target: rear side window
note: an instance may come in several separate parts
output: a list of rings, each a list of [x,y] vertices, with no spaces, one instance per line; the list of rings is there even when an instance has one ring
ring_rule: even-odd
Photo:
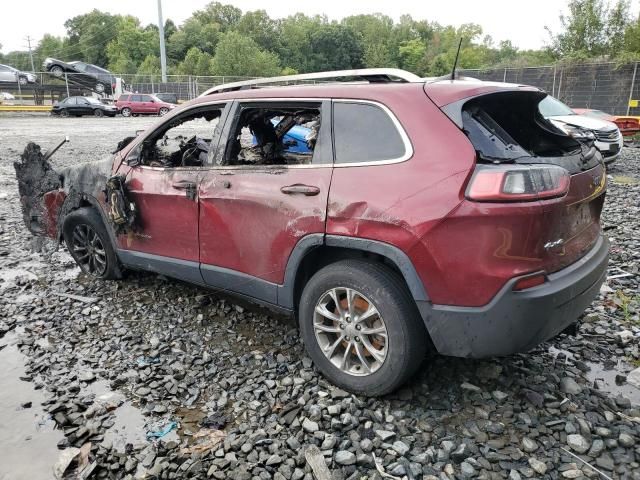
[[[372,104],[349,102],[335,102],[333,107],[334,125],[335,160],[337,164],[393,160],[401,159],[407,153],[404,141],[394,122],[386,111],[380,107]]]
[[[142,101],[141,98],[143,96],[139,95],[132,95],[130,100],[133,102],[138,102]]]
[[[77,97],[68,97],[64,102],[65,104],[70,105],[75,105],[77,102]]]
[[[118,100],[119,101],[128,101],[129,99],[129,95],[121,95]]]
[[[142,95],[141,97],[141,101],[145,102],[149,102],[153,101],[151,97],[147,95]]]

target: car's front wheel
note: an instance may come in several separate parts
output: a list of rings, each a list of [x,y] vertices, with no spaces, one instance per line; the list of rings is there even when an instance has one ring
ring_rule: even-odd
[[[125,107],[121,109],[121,115],[124,117],[130,117],[132,113],[131,109],[127,107]]]
[[[94,111],[94,115],[97,117],[102,117],[104,114],[102,110],[100,109],[95,109]]]
[[[19,84],[22,86],[24,86],[28,84],[28,80],[27,77],[21,76],[19,78]]]
[[[423,361],[427,346],[427,337],[415,303],[399,275],[385,265],[358,260],[346,260],[331,264],[317,272],[309,281],[305,287],[300,300],[299,313],[300,330],[307,350],[318,369],[333,383],[351,392],[373,396],[386,394],[401,386],[413,374]]]
[[[63,227],[63,234],[66,245],[70,253],[83,272],[102,279],[113,279],[120,278],[120,271],[116,254],[107,231],[98,212],[94,209],[85,207],[72,212],[66,217]]]
[[[163,107],[159,109],[159,116],[163,116],[167,114],[169,111],[169,109],[165,107]]]
[[[60,116],[65,117],[69,117],[69,111],[66,109],[62,109],[59,114]]]
[[[95,87],[96,92],[99,93],[103,93],[105,90],[105,85],[102,83],[97,83]]]
[[[64,73],[63,68],[57,65],[52,66],[49,71],[54,77],[61,78],[63,75]]]

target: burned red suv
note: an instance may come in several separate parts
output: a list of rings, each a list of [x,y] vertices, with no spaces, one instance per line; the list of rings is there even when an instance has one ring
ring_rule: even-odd
[[[149,114],[163,116],[177,106],[163,101],[154,95],[148,94],[123,94],[118,97],[115,105],[121,115],[127,117],[134,115],[147,115]]]
[[[534,87],[463,80],[426,82],[404,71],[380,69],[298,76],[301,80],[346,76],[359,82],[259,88],[261,81],[219,86],[171,113],[142,134],[121,144],[112,162],[61,171],[62,181],[39,198],[20,182],[27,223],[33,231],[63,239],[83,271],[105,279],[119,278],[124,268],[149,270],[211,288],[223,290],[297,316],[302,337],[315,364],[333,383],[354,392],[377,396],[397,388],[419,368],[429,347],[445,355],[475,358],[523,352],[554,336],[573,323],[595,297],[604,278],[608,260],[608,243],[600,228],[606,178],[602,158],[590,141],[569,137],[540,115],[537,104],[547,95]]]

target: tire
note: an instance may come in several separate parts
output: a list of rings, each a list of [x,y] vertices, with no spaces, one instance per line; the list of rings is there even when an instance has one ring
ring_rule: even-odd
[[[426,331],[414,301],[400,276],[384,265],[360,260],[343,260],[320,269],[306,284],[299,303],[299,322],[301,334],[308,353],[321,373],[337,386],[353,393],[371,396],[379,396],[393,391],[403,384],[413,375],[424,359],[428,343]],[[347,310],[346,289],[357,292],[351,303],[357,316],[350,317],[335,315],[339,310],[331,299],[331,291],[337,294],[339,305]],[[364,320],[355,320],[372,306],[378,312]],[[315,308],[322,304],[334,319],[322,316]],[[330,360],[323,352],[323,348],[335,351]],[[343,363],[344,352],[348,361],[341,367],[333,362]],[[367,328],[380,334],[364,334]],[[318,326],[325,330],[329,328],[330,332],[318,330]]]
[[[165,107],[161,107],[163,108],[160,108],[158,114],[159,116],[163,116],[167,114],[169,111],[169,109]]]
[[[121,115],[124,117],[130,117],[132,113],[130,108],[126,107],[123,107],[121,111]]]
[[[105,90],[105,86],[104,84],[99,82],[95,85],[95,89],[97,93],[103,93]]]
[[[27,77],[21,76],[20,76],[18,80],[19,84],[22,86],[24,86],[28,84],[28,80]]]
[[[100,109],[95,109],[94,112],[94,116],[98,117],[102,117],[104,114],[102,110]]]
[[[57,65],[52,66],[49,71],[54,77],[61,78],[63,75],[64,73],[63,68]]]
[[[63,236],[68,250],[83,272],[104,280],[121,278],[121,272],[116,254],[105,226],[98,212],[93,208],[84,207],[71,212],[65,219],[63,227]]]
[[[64,109],[61,109],[59,115],[62,117],[69,117],[69,113],[68,110]]]

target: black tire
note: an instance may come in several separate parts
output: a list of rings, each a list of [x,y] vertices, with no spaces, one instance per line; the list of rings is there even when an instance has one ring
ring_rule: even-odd
[[[64,71],[61,66],[55,65],[51,67],[49,71],[53,76],[57,78],[61,78],[63,76],[64,72]]]
[[[131,109],[127,107],[125,107],[121,109],[121,115],[124,117],[130,117],[132,113]]]
[[[59,115],[63,117],[69,117],[69,111],[66,109],[61,109]]]
[[[105,90],[105,85],[102,83],[98,82],[95,86],[95,91],[98,93],[103,93]]]
[[[106,280],[122,278],[121,272],[116,253],[108,233],[100,215],[94,208],[85,207],[73,211],[65,218],[63,229],[64,240],[68,250],[83,272],[98,278]],[[87,249],[81,250],[78,246],[83,244],[83,231],[91,246],[92,252],[87,253],[95,258],[87,260],[82,258],[83,254]],[[97,251],[100,260],[95,259]],[[98,241],[94,240],[97,236]]]
[[[94,116],[98,117],[102,117],[104,114],[104,112],[100,109],[95,109],[94,112]]]
[[[23,76],[20,76],[19,79],[19,84],[22,86],[24,86],[28,84],[28,80],[27,77]]]
[[[321,269],[308,281],[301,296],[298,315],[301,334],[307,350],[318,369],[334,384],[348,391],[369,396],[379,396],[393,391],[406,382],[415,372],[424,360],[428,342],[426,331],[414,301],[400,276],[385,265],[359,260],[344,260],[332,264]],[[386,346],[386,358],[376,370],[369,374],[357,376],[343,371],[326,357],[322,350],[314,330],[314,314],[318,303],[332,288],[346,288],[353,289],[365,296],[378,311],[386,328],[387,335]]]
[[[160,107],[158,114],[159,116],[163,116],[167,114],[169,111],[170,110],[166,107],[162,107],[161,109]]]

